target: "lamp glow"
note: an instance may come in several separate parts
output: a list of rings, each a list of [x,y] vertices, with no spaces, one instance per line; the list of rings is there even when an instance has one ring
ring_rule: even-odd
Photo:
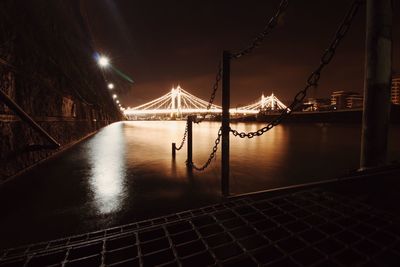
[[[104,56],[100,56],[98,59],[98,63],[101,67],[105,67],[109,66],[110,62],[108,58]]]
[[[114,84],[113,83],[109,83],[108,86],[109,89],[114,89]]]

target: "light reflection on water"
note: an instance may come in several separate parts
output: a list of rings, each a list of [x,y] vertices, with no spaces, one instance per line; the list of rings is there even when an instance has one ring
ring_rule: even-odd
[[[220,190],[220,147],[210,166],[204,172],[188,171],[186,164],[186,143],[181,151],[177,152],[176,161],[171,158],[171,143],[175,142],[178,146],[181,142],[186,121],[135,121],[116,123],[105,128],[88,143],[92,167],[91,183],[97,208],[103,213],[115,211],[123,206],[122,201],[129,195],[131,201],[142,196],[178,198],[196,191],[218,195]],[[242,193],[326,179],[345,174],[349,171],[358,168],[360,139],[360,125],[293,124],[291,125],[279,125],[260,137],[242,139],[231,135],[230,152],[230,181],[232,194]],[[220,126],[218,122],[205,122],[193,125],[193,160],[198,167],[208,159]],[[265,125],[257,123],[232,123],[231,127],[240,131],[255,131]],[[399,154],[398,148],[394,154]]]
[[[31,242],[60,237],[99,229],[194,208],[214,203],[220,199],[220,149],[211,164],[204,172],[190,171],[186,168],[186,144],[177,154],[176,159],[172,160],[171,143],[176,142],[179,146],[185,127],[185,121],[144,121],[142,122],[121,122],[110,125],[100,130],[96,135],[49,160],[0,188],[0,212],[2,216],[0,223],[0,245],[13,246],[20,242]],[[240,139],[231,135],[230,158],[230,190],[233,194],[273,188],[320,180],[346,174],[349,170],[358,168],[360,149],[360,124],[296,124],[281,124],[260,137]],[[208,158],[220,125],[216,122],[204,122],[193,126],[193,160],[198,165],[203,164]],[[391,127],[389,141],[389,160],[400,160],[400,126]],[[255,131],[265,125],[257,123],[232,123],[231,127],[240,131]]]
[[[105,128],[87,143],[87,148],[88,162],[90,166],[90,173],[88,178],[91,191],[93,195],[93,201],[95,206],[99,213],[104,214],[117,211],[122,207],[122,203],[126,196],[125,180],[126,178],[125,151],[125,144],[122,130],[123,128],[123,124],[114,124]]]

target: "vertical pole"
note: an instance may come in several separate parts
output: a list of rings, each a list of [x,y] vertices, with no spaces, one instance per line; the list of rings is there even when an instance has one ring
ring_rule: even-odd
[[[172,158],[175,159],[176,157],[176,143],[172,143]]]
[[[186,163],[188,167],[191,167],[193,165],[190,163],[194,162],[192,160],[192,124],[192,116],[188,116],[187,119],[188,128],[187,137],[187,161]]]
[[[367,0],[367,5],[366,42],[366,59],[365,72],[364,95],[364,104],[361,147],[360,170],[384,165],[386,163],[388,131],[390,111],[391,78],[392,72],[391,60],[392,54],[392,0]]]
[[[230,51],[223,51],[222,77],[222,132],[221,173],[221,190],[223,196],[229,196],[229,145],[230,123],[230,115],[229,113],[230,103]]]

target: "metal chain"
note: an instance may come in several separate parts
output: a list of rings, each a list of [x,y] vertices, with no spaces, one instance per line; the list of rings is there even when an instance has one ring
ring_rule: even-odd
[[[218,136],[215,141],[215,143],[213,147],[212,151],[208,159],[205,164],[204,164],[200,167],[196,166],[193,162],[186,163],[194,169],[198,171],[203,171],[210,165],[211,161],[215,156],[216,153],[218,149],[218,146],[221,140],[222,132],[222,128],[221,126],[218,132]]]
[[[180,146],[174,149],[178,151],[181,150],[185,142],[187,135],[188,131],[188,127],[189,121],[187,121],[184,134],[181,142]]]
[[[222,63],[221,60],[218,66],[218,70],[216,76],[215,81],[212,88],[213,88],[213,91],[210,97],[209,104],[208,102],[207,110],[209,110],[212,106],[212,104],[215,98],[217,90],[218,90],[220,79],[221,81],[222,73]]]
[[[286,10],[289,4],[289,0],[282,0],[279,6],[277,11],[269,21],[262,32],[259,33],[249,45],[235,53],[232,53],[232,58],[237,59],[241,57],[249,54],[263,42],[265,38],[278,24],[279,19],[283,14]]]
[[[295,96],[293,101],[290,106],[283,110],[279,117],[270,122],[268,125],[254,132],[244,133],[246,132],[239,132],[236,130],[230,129],[230,131],[234,136],[238,136],[241,138],[252,138],[256,136],[260,136],[282,122],[282,120],[292,113],[297,106],[302,103],[307,94],[307,91],[312,87],[317,87],[321,76],[321,72],[325,66],[329,64],[333,58],[335,54],[336,50],[339,45],[341,41],[348,31],[361,4],[363,4],[364,0],[355,0],[352,4],[350,9],[347,13],[342,23],[338,29],[333,40],[323,54],[320,61],[320,65],[316,69],[307,79],[307,83],[304,89],[299,91]]]
[[[207,107],[207,111],[210,110],[211,107],[216,95],[222,75],[222,62],[220,62],[218,68],[218,70],[216,76],[215,81],[212,88],[213,88],[212,94],[211,94],[209,102]],[[179,147],[175,149],[178,151],[183,147],[187,135],[188,129],[188,123],[190,122],[187,122],[183,138],[182,137],[182,141]],[[197,124],[203,121],[208,113],[208,111],[201,120],[196,118],[197,119],[192,120],[192,122],[197,123]]]
[[[219,85],[220,81],[222,77],[222,62],[220,61],[218,66],[218,70],[216,76],[215,81],[212,87],[212,92],[207,107],[207,113],[205,113],[202,119],[196,119],[192,122],[199,124],[198,123],[202,122],[209,113],[208,111],[211,109],[213,101],[214,101]]]

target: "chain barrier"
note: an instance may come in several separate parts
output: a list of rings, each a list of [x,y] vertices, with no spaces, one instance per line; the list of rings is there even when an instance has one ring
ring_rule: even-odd
[[[177,151],[181,150],[185,142],[187,135],[188,131],[188,127],[189,121],[187,121],[184,134],[181,142],[180,146],[174,149]]]
[[[269,21],[264,28],[262,32],[259,33],[249,45],[235,53],[232,53],[232,57],[233,59],[237,59],[241,57],[252,53],[254,49],[258,47],[263,42],[265,38],[278,24],[278,22],[280,18],[287,9],[289,4],[289,0],[282,0],[275,14],[271,17]]]
[[[218,149],[218,146],[221,140],[222,132],[222,128],[221,126],[218,132],[218,136],[215,141],[214,144],[212,151],[207,161],[200,167],[196,166],[193,162],[188,162],[187,164],[194,169],[198,171],[204,171],[210,164],[216,153]]]
[[[272,29],[275,28],[278,23],[280,17],[288,7],[288,0],[282,0],[278,9],[278,10],[265,27],[263,31],[254,39],[253,43],[248,46],[240,51],[236,53],[232,54],[232,58],[238,58],[244,55],[250,54],[257,46],[259,46]],[[196,166],[193,162],[188,162],[189,166],[198,171],[202,171],[206,169],[209,165],[214,157],[218,149],[218,146],[221,140],[222,128],[220,128],[218,132],[218,136],[215,141],[212,151],[208,159],[205,164],[200,167]],[[211,108],[217,92],[222,75],[222,62],[220,62],[213,87],[212,86],[213,90],[207,107],[208,112]],[[197,119],[192,122],[199,123],[205,120],[205,118],[209,113],[207,112],[202,119]],[[182,147],[187,133],[187,127],[181,145],[178,150]]]
[[[207,111],[209,111],[215,98],[217,90],[218,90],[219,84],[222,77],[222,62],[220,62],[218,66],[218,70],[216,76],[215,81],[212,87],[212,89],[213,89],[211,94],[210,99],[207,106]],[[175,149],[178,151],[182,148],[186,139],[188,128],[188,123],[190,122],[187,122],[183,138],[181,143],[179,147]],[[192,121],[193,122],[197,124],[198,124],[205,120],[206,115],[210,114],[208,112],[204,114],[203,118],[199,119],[198,120],[196,116]]]
[[[307,94],[307,91],[312,87],[316,88],[321,77],[321,72],[324,68],[324,67],[330,63],[334,56],[337,48],[348,31],[355,17],[359,8],[364,2],[364,0],[355,0],[352,4],[343,21],[336,32],[335,37],[323,54],[320,61],[320,64],[310,76],[308,77],[306,85],[304,89],[299,91],[295,96],[293,102],[285,109],[282,112],[278,117],[269,123],[264,127],[256,131],[247,133],[243,132],[238,132],[237,130],[231,129],[230,130],[234,136],[238,136],[241,138],[252,138],[256,136],[260,136],[282,122],[286,117],[290,115],[297,106],[302,103]]]

